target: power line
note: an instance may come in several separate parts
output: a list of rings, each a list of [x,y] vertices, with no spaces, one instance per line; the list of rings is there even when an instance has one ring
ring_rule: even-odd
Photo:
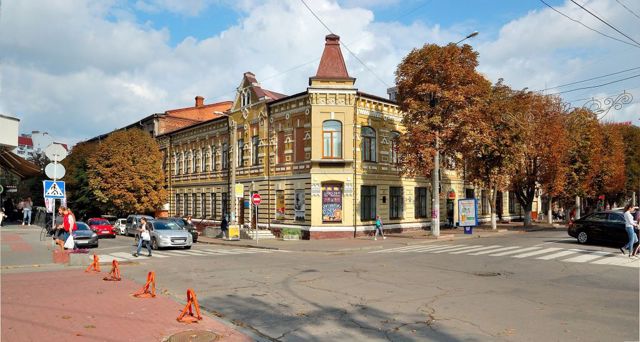
[[[616,41],[629,45],[639,48],[640,48],[640,45],[633,44],[628,42],[611,36],[592,28],[586,25],[580,21],[576,19],[570,17],[564,13],[558,10],[543,0],[538,0],[554,11],[570,20],[579,24],[588,29],[601,35]]]
[[[616,0],[617,4],[618,3],[628,11],[633,14],[633,15],[639,19],[640,19],[640,16],[633,11],[621,2],[622,1]]]
[[[612,84],[635,78],[640,77],[640,73],[636,75],[617,80],[597,85],[578,88],[559,92],[550,94],[548,95],[555,95],[572,92],[581,90],[590,89],[596,88]]]
[[[373,75],[382,83],[388,88],[391,86],[388,84],[381,78],[362,61],[344,42],[341,42],[341,46],[342,44],[348,52],[360,63]],[[304,0],[300,0],[304,5],[319,22],[326,28],[328,32],[333,34],[333,32],[315,13],[307,4]]]
[[[586,8],[575,1],[573,0],[569,0],[588,13],[619,33],[635,43],[639,45],[640,45],[640,43],[635,40],[607,22]]]
[[[548,87],[537,91],[545,91],[551,89],[559,88],[571,85],[582,83],[589,81],[606,77],[619,74],[630,71],[640,69],[640,67],[636,67],[632,68],[616,72],[604,75],[591,78],[583,80],[564,84],[551,87]]]

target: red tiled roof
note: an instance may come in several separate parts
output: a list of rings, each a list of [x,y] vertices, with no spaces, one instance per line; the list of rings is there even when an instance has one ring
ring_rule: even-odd
[[[255,76],[252,72],[244,72],[244,76],[251,85],[250,89],[251,88],[254,93],[257,99],[261,99],[266,97],[272,100],[276,100],[288,96],[284,94],[262,88],[259,84]]]
[[[19,136],[18,139],[18,144],[21,145],[29,146],[33,147],[33,142],[31,137]]]
[[[334,34],[330,34],[325,37],[325,46],[317,72],[315,78],[346,79],[350,78],[344,60],[340,47],[340,37]]]

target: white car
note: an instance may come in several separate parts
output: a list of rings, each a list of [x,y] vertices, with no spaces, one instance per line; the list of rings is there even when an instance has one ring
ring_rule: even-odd
[[[116,232],[121,235],[126,235],[126,218],[118,218],[113,227]]]

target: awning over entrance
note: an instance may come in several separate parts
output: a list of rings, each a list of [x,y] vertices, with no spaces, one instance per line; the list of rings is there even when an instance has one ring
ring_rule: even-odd
[[[40,168],[35,164],[24,159],[8,150],[0,148],[0,167],[16,175],[22,179],[24,179],[35,176],[41,173]]]

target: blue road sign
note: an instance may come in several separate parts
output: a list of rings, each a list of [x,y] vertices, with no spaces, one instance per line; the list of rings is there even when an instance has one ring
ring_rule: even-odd
[[[46,180],[42,183],[44,183],[44,199],[61,199],[65,198],[65,181],[58,181]]]

